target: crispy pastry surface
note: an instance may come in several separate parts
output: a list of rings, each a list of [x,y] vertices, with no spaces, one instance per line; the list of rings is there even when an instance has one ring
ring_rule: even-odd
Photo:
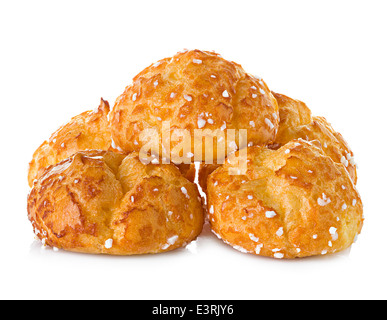
[[[178,129],[186,129],[191,140],[188,144],[188,151],[195,153],[193,147],[195,129],[213,130],[209,133],[203,132],[204,136],[212,135],[217,130],[227,136],[227,129],[235,129],[236,138],[240,129],[248,129],[247,140],[239,145],[239,140],[227,149],[218,157],[223,159],[226,154],[248,143],[255,145],[263,145],[273,142],[278,128],[278,108],[276,100],[267,86],[263,81],[245,72],[239,64],[225,60],[216,53],[194,50],[179,53],[172,57],[161,60],[145,69],[134,78],[132,83],[116,101],[112,114],[111,120],[112,134],[115,144],[125,152],[139,151],[144,144],[140,140],[140,133],[145,129],[155,129],[161,134],[163,130],[163,123],[169,122],[171,131]],[[178,146],[182,139],[177,136],[171,142],[171,151]],[[206,146],[202,151],[202,160],[205,156]],[[187,152],[183,154],[176,152],[182,157],[186,157]],[[214,144],[214,155],[217,150],[217,144]],[[159,154],[163,153],[160,146]],[[200,154],[200,150],[194,156]]]
[[[301,138],[308,141],[318,140],[321,144],[323,151],[337,163],[343,163],[355,184],[357,183],[357,179],[356,164],[354,160],[354,155],[349,146],[340,133],[336,132],[331,125],[324,117],[312,116],[308,107],[302,102],[277,93],[273,93],[278,102],[280,118],[280,122],[277,136],[274,143],[270,147],[275,149],[286,144],[288,142],[295,139]]]
[[[28,182],[31,188],[34,180],[40,177],[46,167],[54,165],[80,151],[91,149],[108,150],[111,146],[111,134],[107,116],[110,110],[108,102],[101,99],[100,106],[94,111],[88,111],[74,117],[66,124],[53,133],[49,140],[44,142],[35,152],[32,160],[29,165]]]
[[[143,165],[136,154],[125,155],[107,151],[85,151],[78,153],[54,166],[48,167],[34,185],[28,198],[28,215],[37,236],[47,245],[70,251],[100,254],[127,255],[166,252],[186,245],[201,233],[204,218],[201,200],[196,185],[185,179],[175,165]]]
[[[305,103],[271,91],[263,80],[246,73],[239,64],[226,60],[216,53],[196,50],[187,50],[153,64],[139,73],[116,101],[111,114],[108,102],[102,99],[98,109],[82,113],[60,128],[35,151],[29,167],[28,182],[32,189],[28,198],[28,216],[38,237],[47,245],[75,252],[120,255],[150,254],[169,251],[186,245],[200,234],[204,221],[204,209],[198,188],[195,184],[196,172],[194,161],[199,161],[198,183],[207,196],[207,215],[214,233],[226,243],[243,252],[278,258],[294,258],[333,253],[349,247],[362,229],[363,209],[360,197],[355,187],[357,175],[353,153],[344,139],[323,117],[314,116]],[[221,165],[226,155],[247,147],[248,161],[248,173],[241,175],[229,175],[235,165],[229,161]],[[144,165],[139,158],[139,152],[150,139],[156,140],[157,148],[149,150],[150,164]],[[172,155],[172,164],[157,164]],[[238,134],[247,132],[247,139],[239,142]],[[215,164],[206,164],[207,156],[212,156]],[[200,136],[194,136],[201,129]]]
[[[277,150],[260,147],[248,148],[248,167],[245,175],[229,175],[229,170],[234,165],[227,163],[216,170],[208,177],[208,210],[212,229],[216,235],[235,248],[243,252],[278,258],[296,258],[336,252],[349,247],[361,230],[363,222],[363,211],[361,199],[343,164],[336,163],[319,148],[312,143],[299,139],[290,142]]]
[[[296,100],[282,94],[271,92],[277,101],[279,109],[279,115],[280,119],[278,131],[275,141],[276,144],[277,142],[280,146],[290,141],[289,137],[292,133],[294,129],[302,125],[306,125],[312,122],[312,114],[310,110],[305,103],[299,100]]]

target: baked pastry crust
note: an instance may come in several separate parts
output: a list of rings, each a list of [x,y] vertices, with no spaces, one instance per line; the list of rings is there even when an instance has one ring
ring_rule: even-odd
[[[201,232],[204,218],[201,200],[196,185],[185,179],[175,165],[143,165],[136,154],[125,155],[113,152],[92,150],[78,153],[54,166],[48,167],[34,185],[28,198],[28,216],[38,237],[47,245],[61,249],[78,252],[101,254],[126,255],[156,253],[169,251],[185,245],[196,238]]]
[[[29,165],[28,181],[31,188],[34,180],[40,177],[47,166],[54,165],[80,151],[91,149],[108,150],[111,148],[111,134],[108,119],[108,115],[110,111],[109,105],[107,101],[101,99],[98,109],[92,111],[88,111],[74,117],[66,124],[58,129],[55,133],[52,134],[49,140],[44,142],[35,152],[32,160]]]
[[[280,116],[278,132],[275,139],[275,143],[277,143],[279,147],[285,144],[290,141],[289,136],[292,135],[294,130],[300,126],[310,124],[312,121],[312,114],[310,110],[305,103],[299,100],[293,99],[285,95],[277,93],[272,91],[273,96],[276,98],[278,104],[279,110],[279,118]]]
[[[247,173],[243,175],[229,175],[229,170],[234,164],[227,163],[214,171],[208,178],[208,211],[212,229],[216,235],[235,248],[243,252],[278,258],[296,258],[336,252],[349,247],[361,230],[363,222],[363,211],[361,199],[343,164],[336,163],[314,144],[298,138],[277,150],[260,147],[249,148]]]
[[[362,202],[356,190],[357,174],[353,154],[343,137],[332,128],[325,118],[314,116],[304,102],[271,91],[263,80],[245,72],[240,65],[224,59],[216,53],[196,50],[187,50],[153,64],[139,73],[116,101],[109,120],[110,104],[102,99],[98,110],[81,113],[58,130],[35,151],[29,168],[28,181],[32,189],[28,198],[28,215],[36,234],[46,245],[76,252],[119,255],[150,254],[169,251],[186,245],[200,234],[204,221],[204,207],[196,184],[196,171],[194,161],[201,161],[197,181],[207,196],[207,211],[212,230],[220,238],[240,251],[278,258],[293,258],[332,253],[349,247],[363,227]],[[174,148],[181,147],[182,135],[171,139],[149,133],[147,138],[156,136],[158,160],[144,165],[139,158],[139,153],[144,145],[141,136],[145,129],[155,129],[158,134],[172,134],[164,131],[167,122],[171,131],[178,129],[187,130],[189,139],[185,141],[184,151],[175,154]],[[236,169],[231,160],[222,165],[225,156],[242,148],[248,149],[248,169],[245,175],[229,175],[229,169]],[[194,134],[196,129],[204,129],[203,136],[218,141],[196,149],[198,141]],[[182,159],[174,164],[155,164],[166,158],[164,142],[170,144],[168,151]],[[236,143],[228,141],[229,129],[235,129]],[[247,134],[246,141],[238,142],[238,135],[243,129]],[[223,138],[226,142],[226,154],[221,154],[220,142]],[[215,164],[204,163],[211,154]]]
[[[311,112],[307,106],[302,102],[277,93],[273,93],[277,100],[279,108],[280,122],[278,132],[275,141],[270,147],[275,149],[286,144],[290,141],[296,139],[301,138],[308,141],[318,140],[321,144],[322,150],[337,163],[343,163],[355,184],[357,183],[357,175],[356,164],[354,160],[354,155],[347,143],[340,133],[336,132],[328,121],[324,117],[312,116]]]
[[[180,129],[187,129],[191,136],[191,152],[194,153],[194,129],[211,129],[212,133],[218,129],[227,133],[227,129],[235,129],[238,138],[239,129],[248,129],[246,144],[263,145],[273,142],[278,128],[278,108],[276,100],[263,80],[246,73],[239,64],[225,60],[219,54],[205,51],[194,50],[177,53],[174,57],[164,59],[150,66],[134,77],[133,82],[116,101],[111,117],[112,136],[115,144],[125,152],[140,151],[142,144],[140,140],[140,133],[145,129],[155,128],[160,134],[163,130],[162,123],[169,122],[171,130]],[[214,158],[224,159],[225,154],[216,157],[217,144],[214,144]],[[181,140],[171,141],[171,150],[178,146]],[[205,148],[203,148],[202,160],[205,156]],[[236,147],[241,147],[237,138]],[[227,153],[235,151],[235,148],[227,151]],[[161,146],[158,153],[162,153]],[[163,142],[160,138],[160,146]]]

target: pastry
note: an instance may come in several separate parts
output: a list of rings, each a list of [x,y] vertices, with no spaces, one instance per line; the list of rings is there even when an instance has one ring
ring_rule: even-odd
[[[48,141],[45,141],[35,152],[32,160],[29,165],[28,181],[31,188],[35,179],[38,179],[47,166],[54,165],[71,156],[76,152],[89,149],[109,150],[111,147],[111,134],[108,120],[108,116],[110,109],[107,101],[101,99],[100,106],[94,111],[88,111],[74,117],[66,124],[53,133]]]
[[[112,137],[116,145],[125,152],[140,152],[149,137],[155,138],[156,149],[152,154],[161,158],[166,147],[161,136],[164,132],[168,132],[170,137],[170,150],[166,154],[172,162],[177,164],[206,160],[206,153],[215,159],[223,160],[227,154],[247,145],[264,145],[273,142],[278,128],[278,108],[276,100],[263,80],[246,73],[240,65],[226,60],[216,53],[194,50],[179,53],[172,57],[161,60],[147,68],[134,77],[133,82],[116,101],[111,116]],[[200,132],[205,137],[216,135],[218,143],[228,140],[225,147],[220,148],[215,142],[213,151],[207,143],[195,150],[199,141],[203,141],[201,136],[195,136],[195,129],[204,129]],[[239,139],[240,129],[247,130],[247,138],[240,143]],[[179,148],[183,134],[180,130],[184,130],[186,148]],[[234,128],[235,138],[229,130]],[[150,130],[148,135],[143,135],[145,130]]]
[[[220,238],[240,251],[277,258],[293,258],[327,254],[346,249],[351,245],[361,230],[363,222],[363,213],[362,202],[353,182],[349,176],[344,165],[335,162],[318,147],[319,143],[297,139],[286,144],[277,150],[261,147],[248,148],[248,168],[245,175],[229,175],[229,171],[235,165],[227,163],[217,169],[208,176],[208,211],[212,230]]]
[[[200,196],[196,185],[185,179],[175,165],[143,165],[136,154],[126,155],[114,152],[90,150],[77,153],[58,164],[48,167],[34,184],[28,198],[28,216],[38,237],[45,245],[70,251],[87,253],[119,255],[151,254],[169,251],[184,246],[196,238],[202,230],[204,217]]]
[[[300,126],[308,124],[312,122],[312,114],[310,110],[305,103],[299,100],[293,99],[285,95],[277,93],[272,91],[273,96],[276,98],[278,104],[279,110],[279,126],[275,141],[275,143],[279,143],[278,147],[290,141],[289,136],[293,133],[292,131]]]
[[[242,252],[271,257],[288,259],[333,253],[350,247],[362,229],[363,219],[362,201],[356,189],[357,175],[353,153],[344,139],[323,117],[315,116],[304,102],[271,91],[263,80],[246,72],[239,64],[226,60],[214,52],[195,50],[186,50],[149,66],[134,77],[133,81],[117,99],[111,112],[108,102],[102,99],[98,109],[80,114],[59,129],[35,151],[29,167],[28,182],[32,188],[28,198],[28,215],[36,235],[45,245],[74,252],[117,255],[155,254],[183,247],[198,237],[203,227],[205,209],[213,232],[222,240]],[[233,159],[247,152],[247,172],[240,168]],[[199,184],[207,199],[206,208],[195,183]]]
[[[277,100],[279,108],[280,122],[277,136],[274,142],[270,147],[275,149],[284,145],[291,140],[301,138],[308,141],[317,140],[321,143],[322,148],[325,153],[332,158],[333,161],[343,164],[356,185],[357,179],[357,175],[356,164],[354,159],[354,155],[349,146],[340,133],[336,132],[324,117],[312,116],[311,112],[307,106],[302,102],[274,92],[273,93]]]

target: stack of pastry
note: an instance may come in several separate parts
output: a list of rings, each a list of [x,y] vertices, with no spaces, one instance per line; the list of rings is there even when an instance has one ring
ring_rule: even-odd
[[[28,215],[37,236],[45,245],[70,251],[122,255],[159,253],[185,246],[199,236],[207,217],[213,232],[222,240],[240,251],[277,258],[293,258],[332,253],[348,248],[360,232],[363,224],[362,203],[355,186],[357,178],[353,154],[345,141],[324,118],[312,115],[308,107],[302,102],[271,91],[263,80],[245,72],[240,65],[224,59],[216,53],[194,50],[181,52],[172,57],[161,60],[140,72],[117,100],[111,111],[107,101],[102,100],[98,109],[80,114],[62,127],[37,149],[30,164],[28,179],[32,189],[28,198]],[[195,149],[197,129],[226,132],[247,133],[244,142],[237,139],[223,157],[219,158],[219,140]],[[188,152],[172,155],[183,139],[169,139],[167,153],[164,137],[150,134],[158,144],[155,152],[146,153],[151,161],[143,162],[144,132],[162,132],[166,123],[171,130],[188,135]],[[230,170],[237,165],[228,159],[246,153],[245,171],[230,175]],[[198,158],[200,168],[196,182],[194,163]],[[212,155],[212,164],[206,161],[208,153]]]

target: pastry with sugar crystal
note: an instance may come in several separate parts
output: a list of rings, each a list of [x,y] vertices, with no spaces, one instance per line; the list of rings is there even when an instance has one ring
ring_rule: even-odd
[[[89,149],[109,150],[111,147],[111,134],[108,120],[108,116],[110,109],[107,101],[101,99],[100,106],[94,111],[87,111],[73,118],[66,124],[53,133],[49,140],[44,142],[35,152],[29,166],[28,179],[31,188],[34,180],[40,177],[47,166],[54,165],[78,152]]]
[[[360,197],[343,164],[335,162],[318,147],[319,143],[311,143],[301,139],[297,139],[286,144],[277,150],[261,147],[248,148],[248,161],[246,175],[230,175],[229,170],[234,166],[228,162],[210,174],[207,182],[208,210],[211,227],[216,235],[230,245],[243,252],[277,258],[294,258],[328,254],[343,250],[350,246],[362,229],[363,219],[363,209]]]
[[[184,178],[175,165],[143,165],[136,154],[126,155],[114,152],[90,150],[78,153],[56,165],[48,167],[34,184],[28,198],[28,216],[38,237],[45,245],[74,252],[117,255],[153,254],[170,251],[186,245],[197,237],[202,230],[204,219],[201,199],[196,185]]]
[[[354,155],[349,146],[340,133],[336,132],[328,121],[323,117],[313,116],[307,106],[301,101],[293,99],[281,94],[273,93],[277,100],[279,108],[280,121],[278,133],[275,140],[271,147],[275,149],[286,144],[290,141],[296,139],[301,138],[308,141],[318,140],[321,144],[323,151],[336,162],[343,164],[356,185],[357,179],[357,175],[356,164],[354,160]]]
[[[144,145],[141,136],[145,129],[154,129],[161,135],[164,125],[169,122],[171,133],[177,129],[186,130],[191,140],[185,139],[188,144],[188,151],[183,154],[179,153],[180,149],[173,153],[174,148],[178,146],[182,139],[171,137],[170,153],[181,157],[191,163],[202,152],[200,161],[204,161],[206,152],[212,155],[215,160],[224,159],[227,154],[247,145],[264,145],[273,142],[278,128],[278,108],[276,100],[263,80],[246,73],[240,65],[224,59],[217,53],[195,50],[178,53],[172,57],[161,60],[147,68],[134,77],[133,82],[116,101],[111,118],[112,136],[116,145],[125,152],[139,152]],[[218,146],[215,142],[213,150],[209,149],[209,145],[205,143],[202,149],[195,150],[193,145],[203,139],[194,137],[194,129],[201,129],[211,131],[207,133],[203,132],[203,137],[210,136],[218,131],[224,132],[227,140],[227,129],[235,129],[236,142],[227,146],[218,154]],[[247,140],[239,144],[239,129],[247,129]],[[165,146],[160,136],[157,155],[161,155]],[[235,140],[228,135],[229,141]]]

